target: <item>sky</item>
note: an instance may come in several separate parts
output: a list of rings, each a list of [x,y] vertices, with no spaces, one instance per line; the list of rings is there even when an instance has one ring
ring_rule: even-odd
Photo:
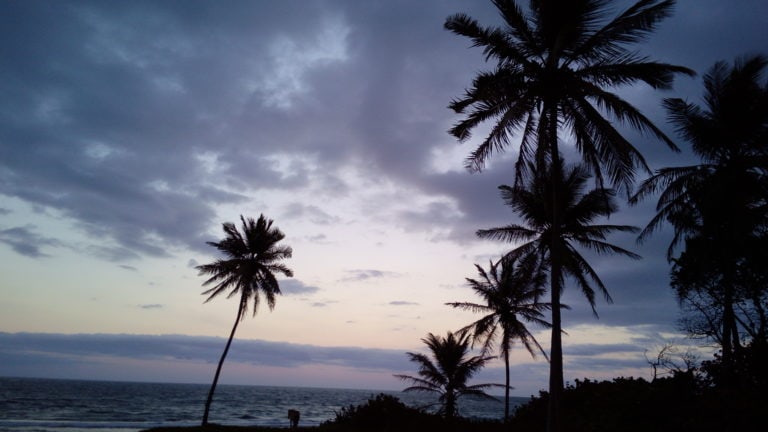
[[[193,267],[218,257],[206,242],[222,239],[221,223],[264,214],[280,228],[295,254],[286,263],[296,276],[279,281],[283,293],[273,311],[264,306],[241,323],[222,373],[221,383],[380,389],[403,389],[393,373],[416,373],[405,352],[424,352],[423,337],[458,329],[479,317],[444,305],[452,301],[478,301],[464,281],[513,245],[477,239],[474,231],[516,222],[516,215],[502,203],[496,186],[513,182],[514,148],[494,159],[482,173],[467,173],[462,162],[478,142],[457,143],[446,131],[461,118],[446,107],[468,87],[476,73],[492,68],[470,41],[442,29],[447,16],[465,12],[485,25],[501,24],[491,1],[428,0],[160,1],[0,1],[0,297],[0,376],[209,383],[236,316],[237,301],[223,297],[204,304],[202,278]],[[609,239],[644,256],[639,262],[619,257],[590,257],[614,299],[613,305],[598,299],[598,320],[576,290],[566,286],[564,302],[573,308],[564,314],[565,380],[627,376],[651,378],[648,361],[664,344],[688,344],[677,326],[678,306],[669,286],[665,255],[671,232],[665,229],[640,246],[630,234]],[[675,13],[637,50],[655,60],[687,66],[700,74],[676,79],[674,90],[659,92],[641,85],[618,91],[686,149],[667,122],[659,101],[666,96],[701,102],[701,75],[717,61],[768,51],[768,4],[763,0],[679,0]],[[528,397],[547,387],[548,364],[517,346],[512,354],[512,394]],[[676,154],[657,141],[623,129],[654,169],[696,162],[687,151]],[[644,226],[653,215],[655,199],[612,215],[610,223]],[[496,360],[477,377],[478,382],[503,382],[503,365]],[[531,327],[541,344],[548,346],[547,331]],[[616,12],[631,3],[619,0]],[[708,349],[693,347],[704,357]]]

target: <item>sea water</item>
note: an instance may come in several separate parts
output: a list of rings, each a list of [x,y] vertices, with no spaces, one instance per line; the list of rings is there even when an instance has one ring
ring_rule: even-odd
[[[157,426],[192,426],[200,423],[209,385],[113,382],[19,378],[0,378],[0,431],[17,432],[133,432]],[[409,406],[426,407],[436,402],[434,395],[391,391],[315,388],[218,385],[216,390],[208,422],[231,425],[288,426],[287,409],[295,409],[301,412],[300,426],[314,426],[331,419],[344,407],[361,404],[381,393],[393,395]],[[493,401],[462,398],[459,402],[460,414],[466,417],[496,419],[503,417],[503,398]],[[512,407],[524,402],[527,398],[512,398]]]

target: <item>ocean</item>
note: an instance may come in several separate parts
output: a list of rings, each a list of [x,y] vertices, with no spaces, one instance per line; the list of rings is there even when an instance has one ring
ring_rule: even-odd
[[[134,432],[157,426],[190,426],[199,424],[209,388],[208,384],[172,384],[14,378],[0,378],[0,431],[15,432]],[[424,407],[435,402],[435,396],[426,394],[371,390],[255,386],[218,385],[216,391],[208,422],[231,425],[288,426],[287,409],[295,409],[301,412],[300,426],[313,426],[334,418],[337,411],[344,407],[361,404],[380,393],[392,394],[410,406]],[[497,401],[475,400],[463,398],[459,400],[460,415],[467,417],[495,419],[503,416],[503,396]],[[525,402],[528,398],[512,398],[511,408]]]

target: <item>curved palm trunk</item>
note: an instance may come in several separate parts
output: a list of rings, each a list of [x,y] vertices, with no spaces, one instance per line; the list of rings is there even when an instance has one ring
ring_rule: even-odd
[[[239,307],[237,316],[230,335],[224,350],[218,363],[213,382],[209,391],[205,405],[204,415],[201,422],[202,426],[207,426],[208,421],[210,406],[212,402],[214,393],[220,374],[223,364],[229,349],[242,315],[243,308]]]

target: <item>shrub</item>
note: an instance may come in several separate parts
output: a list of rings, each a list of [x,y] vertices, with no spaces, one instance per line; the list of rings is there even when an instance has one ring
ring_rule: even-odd
[[[335,419],[322,423],[319,430],[323,432],[420,432],[437,430],[448,432],[456,432],[470,430],[474,432],[495,432],[501,430],[501,422],[485,421],[472,421],[460,418],[446,419],[440,416],[428,413],[423,410],[407,406],[394,396],[383,394],[379,394],[362,405],[345,407],[336,413]]]

